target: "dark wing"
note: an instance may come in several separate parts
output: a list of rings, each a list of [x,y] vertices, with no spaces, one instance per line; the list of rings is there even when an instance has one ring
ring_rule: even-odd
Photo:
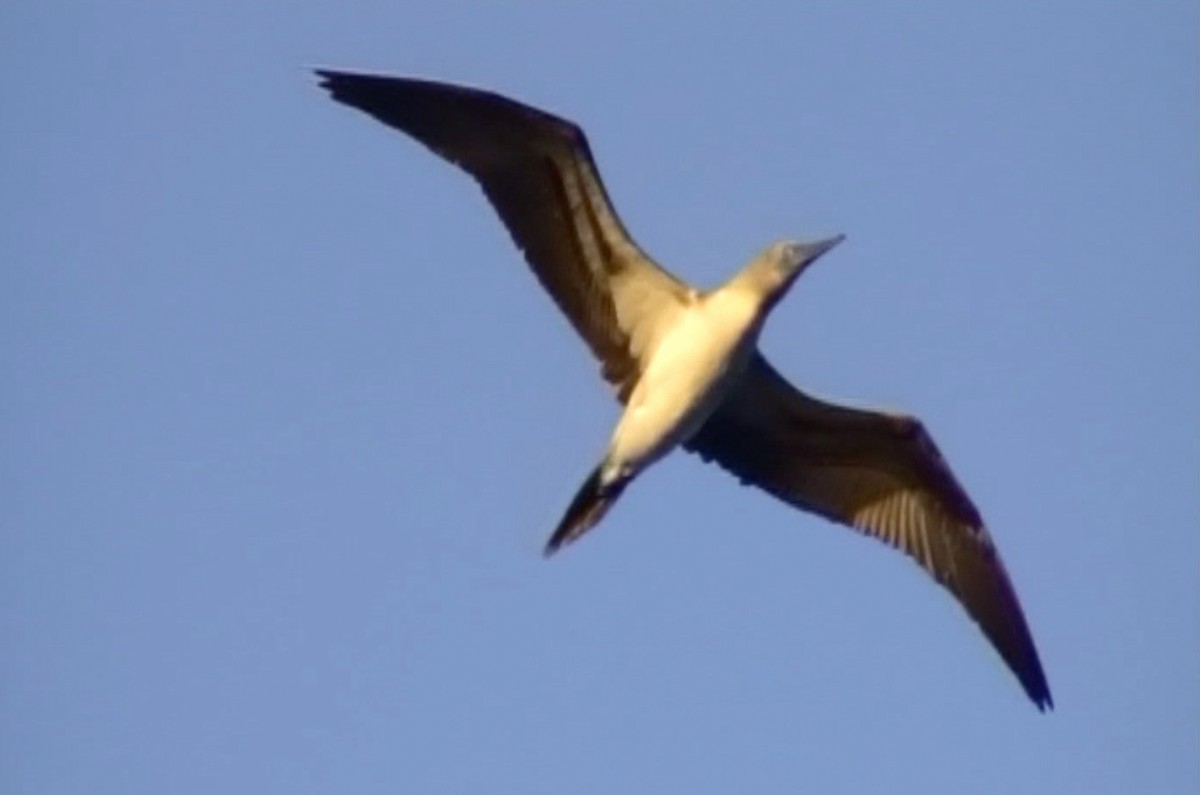
[[[808,396],[791,386],[761,355],[756,355],[743,382],[685,447],[735,474],[743,483],[754,485],[789,503],[875,537],[908,554],[956,597],[985,633],[1040,710],[1054,705],[1032,637],[1006,570],[980,516],[921,423],[912,417],[881,414],[831,405]]]
[[[498,95],[480,90],[428,81],[317,70],[335,100],[365,112],[412,137],[477,180],[539,280],[601,362],[604,377],[615,386],[624,402],[642,364],[648,358],[671,314],[688,300],[689,289],[646,256],[629,236],[608,199],[583,132],[572,123]]]

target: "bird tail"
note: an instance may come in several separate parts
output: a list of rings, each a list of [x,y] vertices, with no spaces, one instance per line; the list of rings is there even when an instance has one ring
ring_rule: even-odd
[[[605,460],[594,469],[584,482],[569,505],[561,521],[544,548],[544,555],[548,557],[561,547],[574,541],[599,522],[623,491],[629,480],[629,476],[621,475],[610,479],[610,464]]]

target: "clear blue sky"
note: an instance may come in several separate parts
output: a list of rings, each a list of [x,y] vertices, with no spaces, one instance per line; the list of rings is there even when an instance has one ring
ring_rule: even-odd
[[[778,792],[1183,793],[1200,789],[1200,11],[1188,2],[790,4],[736,11],[683,2],[547,9],[548,3],[153,3],[8,3],[0,13],[0,787],[7,793],[425,792],[450,793]],[[846,232],[850,240],[808,273],[772,317],[762,347],[797,384],[830,398],[911,411],[924,419],[985,515],[1008,563],[1041,651],[1059,709],[1040,716],[961,609],[898,554],[783,506],[680,453],[645,475],[593,535],[547,563],[539,548],[604,443],[618,411],[585,350],[538,288],[470,180],[396,133],[326,99],[306,70],[322,65],[434,77],[492,87],[576,120],[586,128],[616,204],[645,248],[683,277],[713,286],[772,239]]]

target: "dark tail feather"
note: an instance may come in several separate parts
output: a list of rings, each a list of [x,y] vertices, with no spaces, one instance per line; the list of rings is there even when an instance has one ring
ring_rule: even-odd
[[[544,555],[549,556],[562,546],[570,543],[581,536],[598,522],[621,494],[627,482],[624,478],[608,484],[602,483],[602,475],[605,465],[603,461],[588,477],[578,491],[568,507],[561,521],[544,548]]]

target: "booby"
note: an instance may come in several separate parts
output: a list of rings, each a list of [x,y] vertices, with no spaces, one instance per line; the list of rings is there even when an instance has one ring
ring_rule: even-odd
[[[1051,693],[1025,617],[1000,555],[978,512],[919,419],[829,404],[801,391],[788,382],[759,351],[756,343],[767,316],[807,267],[843,240],[840,236],[814,242],[781,242],[770,246],[720,288],[706,293],[689,286],[646,255],[625,229],[607,195],[582,129],[564,119],[485,90],[424,80],[316,70],[331,97],[409,135],[477,180],[538,280],[594,354],[624,409],[602,458],[580,488],[544,548],[547,555],[579,538],[599,521],[637,475],[679,446],[787,503],[878,539],[907,554],[955,597],[984,632],[1040,711],[1053,707]]]

